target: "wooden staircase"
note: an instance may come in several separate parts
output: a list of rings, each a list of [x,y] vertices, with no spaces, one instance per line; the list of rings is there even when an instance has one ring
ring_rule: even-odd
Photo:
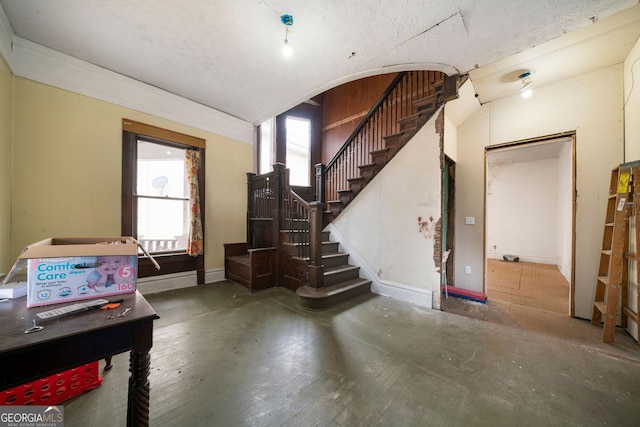
[[[322,231],[322,248],[323,282],[324,286],[318,288],[308,285],[304,285],[296,290],[301,306],[308,309],[325,309],[337,304],[342,301],[370,292],[371,281],[359,277],[359,267],[348,264],[349,253],[339,252],[339,244],[330,240],[330,232]]]
[[[458,98],[458,87],[462,83],[457,76],[448,77],[441,73],[429,72],[420,85],[416,81],[417,77],[408,72],[399,74],[374,106],[369,114],[353,132],[343,147],[326,166],[318,164],[316,174],[324,184],[322,200],[327,206],[324,216],[324,225],[328,224],[342,212],[357,195],[422,127],[445,102]],[[390,116],[394,124],[386,127],[387,132],[381,132],[379,144],[361,142],[371,132],[367,125],[368,121],[377,116],[383,117],[382,121],[388,121]],[[399,87],[398,93],[392,90]],[[359,161],[366,158],[369,161]],[[399,108],[401,102],[405,104]]]
[[[370,292],[371,281],[359,277],[359,267],[348,264],[349,255],[340,251],[338,242],[331,241],[329,233],[321,230],[347,207],[362,190],[439,109],[447,101],[458,97],[457,91],[460,83],[458,76],[448,77],[437,71],[400,72],[332,160],[325,166],[321,164],[316,166],[315,193],[289,186],[288,171],[282,164],[275,164],[273,172],[263,175],[248,174],[247,243],[225,244],[225,276],[255,292],[273,286],[285,287],[297,293],[300,306],[309,309],[326,309],[345,300]]]

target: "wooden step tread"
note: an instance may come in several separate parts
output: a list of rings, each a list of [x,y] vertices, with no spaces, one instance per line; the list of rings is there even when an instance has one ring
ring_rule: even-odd
[[[326,275],[338,274],[342,272],[358,269],[360,268],[357,266],[352,265],[348,264],[338,266],[334,267],[328,267],[324,269],[324,273],[326,277]]]
[[[360,165],[357,167],[361,169],[374,168],[379,166],[375,163],[370,163],[366,164]]]
[[[344,256],[349,254],[342,252],[335,252],[333,253],[324,254],[323,253],[322,258],[334,258]]]
[[[594,306],[601,314],[605,314],[606,312],[606,305],[604,302],[600,302],[596,301],[595,303],[594,301]]]
[[[310,286],[303,286],[297,290],[298,296],[305,298],[325,298],[362,286],[370,285],[371,281],[363,278],[357,278],[333,285],[316,289]]]

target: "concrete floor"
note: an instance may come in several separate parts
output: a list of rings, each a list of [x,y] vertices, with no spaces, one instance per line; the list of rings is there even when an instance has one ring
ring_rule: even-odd
[[[612,345],[602,344],[600,330],[583,320],[564,318],[571,327],[561,335],[496,321],[469,317],[489,308],[452,300],[447,303],[450,309],[455,303],[460,313],[433,311],[379,296],[364,297],[323,312],[307,312],[297,308],[294,294],[278,288],[253,295],[229,281],[146,296],[161,318],[156,322],[151,367],[151,425],[160,426],[485,426],[640,425],[640,348],[621,331]],[[129,355],[115,356],[113,369],[103,374],[103,386],[65,403],[66,427],[124,425]]]

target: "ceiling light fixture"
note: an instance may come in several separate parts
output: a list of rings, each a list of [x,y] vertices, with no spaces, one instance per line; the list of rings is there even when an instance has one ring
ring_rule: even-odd
[[[293,52],[288,40],[288,35],[290,31],[289,28],[293,23],[293,18],[290,14],[286,14],[281,16],[281,21],[285,26],[285,36],[283,50],[283,55],[286,57],[290,57]]]
[[[519,75],[518,78],[521,79],[522,83],[523,86],[518,90],[518,94],[519,92],[523,98],[528,98],[532,95],[532,91],[530,87],[528,86],[532,83],[532,79],[531,76],[532,72],[530,71],[526,71]]]

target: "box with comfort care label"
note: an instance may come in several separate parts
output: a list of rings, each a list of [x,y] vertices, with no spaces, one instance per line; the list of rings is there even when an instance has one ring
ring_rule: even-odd
[[[136,288],[138,264],[137,242],[129,237],[113,237],[109,238],[51,238],[29,245],[18,258],[18,262],[26,262],[27,274],[27,307],[32,307],[105,297],[113,295],[135,292]]]

